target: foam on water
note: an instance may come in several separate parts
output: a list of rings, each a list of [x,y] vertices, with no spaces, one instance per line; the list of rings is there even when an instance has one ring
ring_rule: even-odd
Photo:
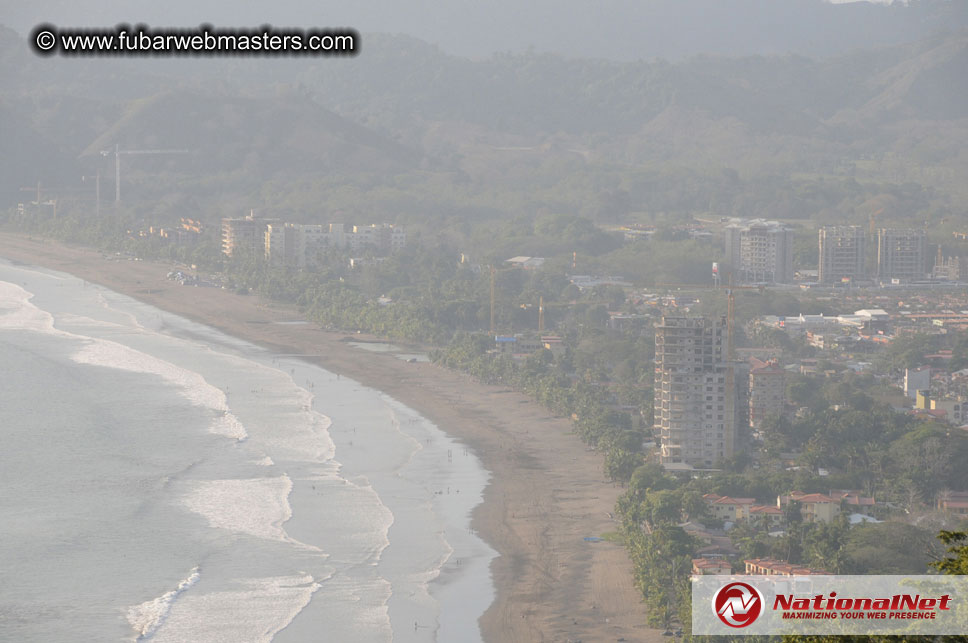
[[[192,593],[173,604],[164,623],[151,640],[156,643],[269,643],[277,633],[286,628],[309,603],[313,595],[322,586],[311,575],[243,579],[235,582],[237,590]]]
[[[479,502],[479,490],[450,497],[452,443],[431,424],[392,398],[302,362],[275,357],[267,351],[111,292],[68,292],[77,300],[59,298],[69,291],[36,289],[43,306],[46,296],[57,297],[53,315],[32,305],[29,291],[0,281],[0,327],[69,336],[72,362],[158,376],[191,405],[213,411],[209,431],[245,442],[228,448],[223,442],[164,487],[164,496],[145,502],[145,511],[160,511],[165,503],[202,535],[201,543],[218,543],[210,555],[194,555],[167,572],[164,582],[145,577],[147,592],[119,604],[140,641],[249,641],[267,643],[286,628],[283,641],[315,640],[316,633],[339,633],[339,640],[409,640],[414,619],[427,629],[413,630],[413,640],[438,640],[441,630],[441,587],[433,583],[452,556],[475,556],[461,508]],[[476,640],[471,630],[486,602],[475,612],[454,611],[462,639]],[[203,579],[196,567],[174,590],[169,583],[197,560],[207,569]],[[487,553],[482,543],[481,571],[470,584],[487,582]],[[159,598],[131,605],[155,594]]]
[[[229,410],[225,393],[207,383],[200,375],[113,341],[79,335],[54,328],[54,319],[51,314],[36,307],[30,301],[33,295],[18,285],[0,281],[0,329],[28,330],[83,340],[86,344],[71,358],[78,363],[95,365],[160,376],[179,387],[185,397],[198,406],[211,408],[218,413],[211,423],[210,430],[214,433],[238,440],[244,440],[247,436],[244,426]]]
[[[129,622],[137,633],[135,641],[146,641],[151,640],[158,630],[164,623],[174,603],[178,597],[198,582],[200,576],[199,567],[195,566],[187,578],[180,582],[176,589],[168,592],[160,597],[133,607],[128,610],[127,617]]]
[[[229,410],[226,394],[219,389],[207,383],[203,377],[196,373],[110,340],[86,338],[87,344],[73,355],[72,359],[77,363],[101,366],[134,372],[156,375],[179,387],[183,395],[194,405],[210,408],[219,413],[210,426],[211,432],[241,441],[248,436],[243,424]]]
[[[292,489],[292,482],[288,476],[284,475],[280,477],[199,481],[193,482],[193,487],[183,499],[184,506],[194,513],[204,516],[212,527],[272,540],[290,543],[317,549],[291,539],[282,526],[293,516],[288,497]]]
[[[48,313],[39,309],[28,301],[34,296],[18,285],[7,282],[0,281],[0,329],[27,330],[38,332],[58,332],[53,330],[53,317]]]

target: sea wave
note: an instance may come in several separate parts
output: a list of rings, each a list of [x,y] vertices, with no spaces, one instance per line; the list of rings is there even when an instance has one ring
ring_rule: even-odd
[[[141,373],[157,375],[177,386],[185,397],[195,405],[212,409],[215,413],[209,429],[213,433],[241,441],[248,437],[245,427],[229,410],[226,393],[211,385],[199,374],[110,340],[91,337],[56,329],[53,316],[29,302],[34,295],[16,284],[0,281],[0,329],[29,330],[79,340],[84,344],[71,358],[77,363],[100,366]]]
[[[265,539],[279,541],[322,552],[317,547],[292,539],[282,526],[292,517],[292,511],[288,498],[293,486],[291,479],[285,475],[275,477],[194,481],[191,489],[182,499],[183,505],[191,511],[206,518],[212,527]]]
[[[53,327],[53,316],[30,303],[33,294],[18,285],[8,282],[0,281],[0,329],[30,330],[37,332],[56,332]]]
[[[236,581],[237,589],[187,595],[175,604],[150,641],[154,643],[186,643],[222,643],[229,641],[236,643],[268,643],[281,631],[290,625],[295,618],[310,602],[314,593],[322,586],[310,574],[300,575],[243,579]]]
[[[190,575],[179,583],[176,589],[170,591],[159,597],[136,606],[129,608],[127,615],[128,620],[138,635],[134,640],[138,642],[151,640],[159,629],[164,623],[174,603],[180,595],[196,584],[200,577],[199,567],[197,566],[191,570]]]
[[[210,425],[210,432],[241,441],[248,437],[245,428],[229,409],[226,394],[221,390],[207,382],[200,374],[110,340],[85,338],[87,343],[71,357],[77,363],[108,367],[133,372],[156,375],[177,386],[188,400],[197,406],[210,408],[218,413]]]

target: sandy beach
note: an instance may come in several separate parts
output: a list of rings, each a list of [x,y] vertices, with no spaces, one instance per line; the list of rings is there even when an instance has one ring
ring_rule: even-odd
[[[107,259],[99,252],[0,232],[1,258],[66,272],[243,339],[298,356],[384,392],[416,410],[474,450],[492,476],[482,504],[474,512],[473,527],[499,554],[491,566],[497,597],[480,621],[484,639],[492,642],[662,640],[661,633],[646,627],[644,606],[632,581],[631,566],[621,545],[609,542],[587,542],[582,538],[619,530],[619,523],[611,516],[622,489],[603,478],[601,455],[589,449],[573,434],[570,420],[555,417],[523,395],[504,388],[481,385],[465,375],[427,363],[408,363],[391,355],[355,349],[346,342],[376,338],[321,330],[309,324],[277,324],[302,318],[296,309],[213,288],[186,287],[165,279],[169,264]]]

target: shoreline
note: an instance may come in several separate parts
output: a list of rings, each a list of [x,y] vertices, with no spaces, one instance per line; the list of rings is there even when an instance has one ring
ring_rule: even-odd
[[[603,480],[601,455],[585,446],[573,433],[570,420],[555,417],[520,393],[475,382],[469,376],[425,362],[414,363],[350,346],[347,341],[384,341],[374,336],[325,331],[311,324],[282,324],[300,316],[295,308],[212,288],[183,286],[165,279],[169,263],[105,259],[100,252],[4,232],[0,234],[0,258],[62,271],[280,353],[288,353],[383,392],[415,410],[474,451],[491,477],[471,520],[472,527],[498,554],[490,566],[496,597],[479,622],[484,641],[605,640],[660,640],[662,634],[646,626],[644,605],[632,581],[631,565],[622,546],[610,542],[586,543],[583,536],[598,536],[621,527],[611,516],[620,488]]]

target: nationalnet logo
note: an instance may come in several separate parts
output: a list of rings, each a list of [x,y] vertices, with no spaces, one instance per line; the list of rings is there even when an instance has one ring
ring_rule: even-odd
[[[730,627],[741,628],[749,626],[759,617],[763,610],[764,600],[762,595],[755,587],[743,582],[732,582],[723,586],[715,595],[713,599],[713,610],[722,622]]]
[[[968,576],[855,576],[812,575],[806,576],[698,576],[693,579],[693,635],[724,635],[742,629],[744,635],[812,634],[827,635],[852,634],[962,634],[968,630]]]

